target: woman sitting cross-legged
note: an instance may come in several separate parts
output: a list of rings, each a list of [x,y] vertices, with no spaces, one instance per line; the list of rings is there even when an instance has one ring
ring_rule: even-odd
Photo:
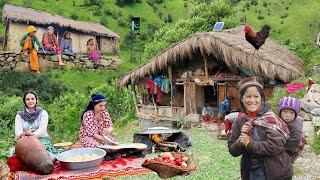
[[[109,136],[111,133],[113,129],[113,124],[108,112],[106,110],[106,100],[104,95],[99,93],[96,94],[93,94],[89,103],[87,107],[83,113],[81,117],[81,127],[79,133],[79,137],[80,141],[84,147],[97,147],[101,145],[108,144],[112,145],[113,144],[119,144]]]
[[[48,113],[44,110],[41,108],[37,106],[38,101],[38,97],[36,93],[32,91],[29,92],[25,93],[23,97],[23,101],[25,106],[25,108],[19,112],[17,114],[15,118],[15,141],[18,141],[21,137],[26,136],[35,136],[39,139],[46,149],[49,152],[56,155],[60,153],[64,150],[60,149],[54,148],[52,144],[51,140],[47,132],[48,120]]]

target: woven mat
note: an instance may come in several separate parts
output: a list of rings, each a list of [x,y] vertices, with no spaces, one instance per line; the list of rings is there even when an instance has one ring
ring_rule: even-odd
[[[16,180],[20,179],[22,180],[26,179],[30,180],[41,179],[59,180],[80,179],[100,179],[109,177],[112,178],[123,176],[143,175],[152,172],[149,170],[140,166],[144,162],[144,158],[129,158],[119,157],[118,159],[110,161],[103,161],[102,164],[97,167],[80,170],[69,170],[61,167],[59,162],[55,162],[55,168],[53,173],[49,175],[39,175],[35,173],[31,172],[21,171],[17,171],[14,176]]]

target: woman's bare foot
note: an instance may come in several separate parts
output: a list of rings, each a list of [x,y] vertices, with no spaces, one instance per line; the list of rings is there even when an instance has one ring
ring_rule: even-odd
[[[38,75],[41,74],[40,70],[36,70],[36,72]]]
[[[61,66],[65,66],[67,64],[62,63],[64,62],[59,62],[58,65]]]

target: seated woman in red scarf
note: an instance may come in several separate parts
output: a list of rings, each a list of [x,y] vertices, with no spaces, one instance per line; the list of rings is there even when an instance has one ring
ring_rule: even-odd
[[[116,141],[109,136],[111,133],[113,129],[113,124],[108,112],[107,113],[106,106],[106,100],[104,95],[99,93],[95,94],[93,94],[89,103],[87,107],[83,113],[81,117],[81,127],[79,133],[79,137],[80,141],[84,147],[97,147],[101,145],[108,144],[112,145],[113,144],[118,144]]]
[[[61,54],[61,50],[59,46],[58,40],[55,34],[54,33],[54,28],[53,26],[49,26],[47,29],[47,32],[45,32],[42,39],[43,49],[48,52],[48,53],[53,55],[57,55],[58,61],[59,61],[58,65],[63,66],[65,65],[62,60]]]

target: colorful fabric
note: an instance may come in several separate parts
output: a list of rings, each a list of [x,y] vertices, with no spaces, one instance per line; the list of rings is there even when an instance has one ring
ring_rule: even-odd
[[[42,45],[39,40],[36,36],[32,36],[31,39],[31,43],[27,44],[29,45],[25,47],[28,47],[28,49],[27,48],[23,49],[25,48],[22,49],[23,52],[27,50],[29,51],[28,52],[29,54],[32,49],[36,49],[36,45],[37,46],[40,48],[42,48]],[[30,39],[29,33],[27,34],[25,34],[22,38],[20,42],[20,46],[24,47],[25,46],[25,42]]]
[[[60,47],[62,52],[66,52],[74,54],[76,54],[75,50],[72,48],[72,39],[68,39],[62,38],[61,40]]]
[[[22,53],[23,52],[27,51],[29,55],[29,64],[30,70],[32,70],[36,71],[40,69],[40,65],[39,64],[37,51],[38,50],[34,49],[34,45],[32,44],[34,44],[32,38],[33,40],[33,36],[31,39],[28,35],[27,38],[23,40],[20,41],[23,41],[22,49]]]
[[[267,128],[272,129],[278,131],[282,134],[283,134],[286,139],[289,138],[289,134],[290,134],[287,126],[285,122],[280,119],[277,115],[272,112],[268,112],[264,114],[264,116],[258,118],[257,120],[251,121],[253,126],[259,126],[263,128]]]
[[[229,113],[231,111],[230,102],[229,100],[225,99],[220,105],[219,109],[221,113],[225,113],[225,115]]]
[[[287,91],[289,94],[294,93],[302,89],[304,89],[305,85],[304,83],[289,83],[291,84],[286,84],[285,87]]]
[[[31,131],[38,137],[49,136],[47,132],[48,120],[48,113],[44,110],[42,110],[40,114],[37,117],[32,123],[24,120],[21,117],[17,112],[17,114],[15,118],[15,137],[19,137],[22,133],[27,131]]]
[[[55,148],[53,145],[51,140],[50,137],[38,137],[38,138],[44,146],[46,149],[48,151],[56,155],[64,151],[64,149]]]
[[[10,169],[10,172],[23,171],[27,170],[29,169],[27,165],[26,165],[16,156],[11,156],[7,158],[7,163]]]
[[[40,175],[30,171],[16,171],[14,180],[24,179],[33,180],[41,179],[60,180],[67,180],[71,179],[75,180],[86,179],[96,179],[111,178],[115,178],[123,176],[128,176],[148,174],[148,173],[152,172],[151,170],[141,167],[141,165],[145,160],[142,158],[128,158],[120,157],[116,159],[111,161],[104,161],[98,166],[93,168],[89,168],[80,170],[69,170],[65,168],[61,167],[59,162],[54,163],[55,168],[52,174],[48,175]]]
[[[43,35],[42,42],[44,50],[48,51],[50,53],[61,54],[61,50],[59,46],[57,38],[55,34],[49,35],[51,34],[46,33]]]
[[[96,52],[89,53],[89,56],[92,61],[94,62],[92,63],[96,63],[96,64],[100,62],[101,57],[99,53],[95,51]]]
[[[101,119],[98,119],[94,114],[93,110],[88,110],[90,111],[85,112],[83,116],[83,120],[79,133],[79,137],[80,141],[84,146],[85,147],[96,147],[104,144],[101,142],[96,140],[93,136],[95,134],[101,135],[101,136],[105,133],[103,129],[111,127],[113,127],[113,124],[108,112],[106,111],[103,112]]]
[[[167,78],[163,76],[162,75],[161,84],[161,91],[167,93],[168,93],[170,88],[169,87],[169,83],[168,78]]]
[[[28,109],[24,108],[25,109],[19,112],[18,113],[23,120],[28,122],[29,123],[33,123],[38,117],[42,111],[43,110],[39,107],[36,107],[35,112],[30,112],[26,110]]]

